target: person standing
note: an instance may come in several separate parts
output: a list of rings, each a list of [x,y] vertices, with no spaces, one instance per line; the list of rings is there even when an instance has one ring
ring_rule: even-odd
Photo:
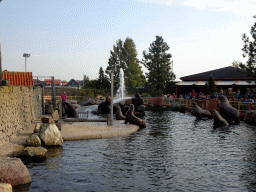
[[[61,96],[62,102],[67,100],[66,97],[65,90]]]

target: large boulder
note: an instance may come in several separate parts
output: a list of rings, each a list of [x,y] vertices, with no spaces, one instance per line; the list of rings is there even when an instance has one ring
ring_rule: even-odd
[[[247,123],[251,125],[256,125],[256,110],[250,110],[246,111],[246,113],[244,119],[245,123]]]
[[[41,140],[37,134],[33,134],[29,136],[26,141],[26,145],[29,146],[35,146],[33,147],[41,146]]]
[[[47,149],[43,147],[39,146],[41,147],[25,147],[24,149],[13,153],[12,156],[17,157],[19,157],[22,161],[26,163],[35,162],[40,162],[45,160],[46,159],[46,155]]]
[[[0,192],[12,192],[12,185],[8,183],[0,183]]]
[[[52,118],[56,124],[57,121],[58,123],[59,118],[59,114],[57,110],[55,110],[52,114]]]
[[[0,160],[0,183],[8,183],[12,185],[12,186],[24,184],[31,183],[31,178],[28,170],[26,167],[19,158],[1,157]]]
[[[40,128],[42,124],[43,123],[36,123],[34,130],[34,133],[39,133]]]
[[[58,128],[55,124],[42,124],[41,128],[40,129],[39,136],[41,139],[43,145],[50,146],[57,146],[62,145],[63,141],[61,134]]]

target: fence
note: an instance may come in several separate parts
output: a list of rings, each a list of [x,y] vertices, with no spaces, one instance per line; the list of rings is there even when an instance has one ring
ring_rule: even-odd
[[[210,110],[211,109],[216,109],[218,110],[219,103],[220,102],[213,99],[205,100],[190,99],[176,98],[172,100],[171,100],[167,98],[156,97],[152,98],[147,97],[143,97],[144,103],[145,104],[149,104],[147,103],[152,102],[157,101],[157,105],[171,105],[171,104],[176,102],[180,105],[186,105],[186,107],[192,107],[192,103],[194,102],[198,104],[198,106],[204,109]],[[248,102],[234,101],[230,101],[230,104],[239,111],[242,112],[246,111],[247,110],[256,110],[256,102]]]

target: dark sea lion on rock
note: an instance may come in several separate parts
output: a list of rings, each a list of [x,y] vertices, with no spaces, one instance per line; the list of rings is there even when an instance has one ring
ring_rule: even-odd
[[[64,101],[65,115],[66,113],[67,117],[79,118],[77,117],[79,116],[78,113],[74,107],[69,103]]]
[[[214,120],[214,128],[216,128],[224,126],[228,126],[230,124],[214,109],[210,110],[210,111]]]
[[[134,106],[135,105],[131,104],[129,109],[126,113],[125,115],[126,119],[125,118],[125,123],[126,125],[129,121],[130,124],[135,124],[137,125],[141,128],[146,128],[146,124],[145,122],[134,115]]]
[[[198,103],[193,102],[193,109],[191,113],[191,115],[195,116],[198,120],[204,118],[202,117],[210,118],[212,117],[211,113],[207,110],[204,110],[200,108],[197,104]]]
[[[116,106],[116,120],[126,120],[126,117],[124,116],[123,115],[120,107],[118,106]]]
[[[224,95],[220,95],[218,98],[220,99],[219,107],[220,109],[220,113],[223,118],[230,124],[234,123],[235,124],[239,124],[240,122],[240,114],[238,110],[231,106],[228,100]]]

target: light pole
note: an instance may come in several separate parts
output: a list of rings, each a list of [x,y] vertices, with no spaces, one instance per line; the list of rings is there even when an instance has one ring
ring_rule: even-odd
[[[26,58],[30,57],[30,54],[26,53],[25,54],[24,52],[23,57],[25,57],[25,73],[26,71]]]

